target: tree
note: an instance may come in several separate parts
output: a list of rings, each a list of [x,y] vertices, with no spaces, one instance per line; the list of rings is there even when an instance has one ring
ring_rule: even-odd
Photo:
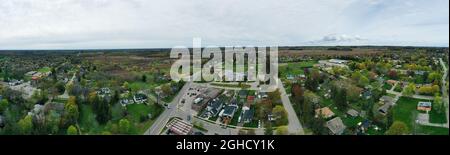
[[[44,118],[46,119],[46,124],[47,132],[51,134],[57,134],[59,130],[59,126],[60,122],[61,119],[59,114],[56,111],[52,110],[47,114],[48,115]]]
[[[79,117],[79,111],[78,106],[76,102],[76,97],[74,96],[70,96],[66,104],[64,109],[65,111],[65,123],[68,124],[76,124]]]
[[[281,99],[281,94],[279,90],[279,89],[276,90],[272,92],[269,92],[268,94],[268,98],[273,102],[271,103],[276,103],[274,104],[280,103]]]
[[[0,102],[0,114],[2,114],[7,108],[9,104],[8,100],[6,99],[2,99]]]
[[[119,132],[123,134],[126,134],[130,132],[130,123],[127,119],[123,118],[125,119],[121,119],[119,122]]]
[[[395,121],[390,127],[386,133],[388,135],[404,135],[409,133],[409,130],[406,124],[402,122],[398,121]]]
[[[407,96],[411,96],[415,94],[415,91],[416,87],[414,83],[410,83],[410,84],[407,85],[409,86],[406,86],[403,92],[403,95]]]
[[[281,126],[277,128],[276,131],[276,135],[288,135],[289,134],[288,127],[286,126]]]
[[[78,135],[78,132],[76,127],[72,125],[70,125],[67,130],[67,133],[65,134],[70,135]]]
[[[292,87],[291,93],[293,98],[296,103],[300,103],[303,102],[304,96],[304,92],[302,88],[299,84],[293,84]]]
[[[273,130],[272,126],[270,122],[268,122],[265,126],[264,134],[267,135],[273,135]]]
[[[438,95],[437,94],[434,98],[434,102],[433,100],[434,105],[433,108],[437,110],[436,111],[439,113],[442,113],[443,112],[445,108],[444,109],[444,105],[442,101],[442,97]]]
[[[142,82],[146,82],[147,81],[147,77],[144,73],[142,76]]]
[[[21,119],[18,123],[21,134],[22,134],[26,135],[31,134],[33,127],[32,121],[32,117],[31,115],[27,115],[25,118]]]
[[[168,95],[172,94],[172,91],[169,84],[165,84],[161,86],[161,89],[163,93]]]
[[[96,117],[97,121],[101,124],[105,124],[106,123],[110,120],[111,116],[111,110],[110,105],[106,99],[105,97],[103,100],[98,102],[94,105],[95,107],[94,109],[97,115]]]
[[[397,79],[398,77],[397,72],[394,70],[390,70],[388,73],[388,77],[392,79]]]
[[[440,73],[436,72],[433,72],[428,75],[428,80],[427,78],[428,82],[433,83],[436,81],[439,82],[442,76]]]
[[[310,91],[306,91],[305,94],[304,102],[302,105],[300,113],[302,117],[301,116],[303,123],[305,123],[307,125],[311,125],[311,121],[313,120],[315,114],[315,110],[316,104],[318,104],[320,101],[320,97]]]
[[[272,111],[272,115],[276,118],[276,125],[284,125],[288,124],[287,113],[283,106],[279,105],[278,105],[274,107]]]

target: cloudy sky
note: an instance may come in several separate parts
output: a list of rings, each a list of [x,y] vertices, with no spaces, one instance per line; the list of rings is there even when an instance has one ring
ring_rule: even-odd
[[[443,46],[449,47],[449,0],[263,0],[112,0],[0,0],[0,49],[82,49],[105,48],[152,48],[182,46],[192,46],[192,38],[201,37],[203,46],[214,45],[221,46],[234,45],[382,45]]]

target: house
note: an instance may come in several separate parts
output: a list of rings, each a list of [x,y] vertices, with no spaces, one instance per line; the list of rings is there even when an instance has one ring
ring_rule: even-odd
[[[423,75],[427,72],[423,71],[414,71],[414,74],[417,75]]]
[[[221,92],[221,90],[219,89],[212,88],[208,88],[206,89],[199,89],[199,95],[197,95],[197,97],[194,101],[194,102],[191,106],[192,109],[198,112],[207,107],[208,102],[213,99],[217,98],[217,97]]]
[[[393,105],[394,101],[394,98],[393,98],[389,96],[382,96],[380,99],[380,104],[388,104]]]
[[[343,134],[346,128],[346,127],[343,123],[343,122],[340,117],[337,117],[331,120],[326,122],[326,127],[329,129],[330,133],[330,134],[335,135],[339,135]]]
[[[432,110],[432,103],[430,102],[419,102],[417,106],[417,110],[422,111],[427,111],[427,112]]]
[[[371,98],[372,96],[372,91],[369,89],[367,89],[363,91],[361,95],[362,98],[367,100]]]
[[[390,107],[391,109],[392,104],[387,103],[378,108],[378,111],[383,115],[387,115],[387,112],[388,114]]]
[[[139,104],[143,103],[147,101],[148,97],[144,94],[139,93],[139,94],[134,95],[133,98],[134,102],[138,104]]]
[[[127,105],[135,103],[133,101],[133,100],[126,99],[122,99],[118,102],[124,107],[127,106]]]
[[[246,90],[240,90],[239,92],[239,96],[241,99],[245,99],[247,97],[248,93],[248,91]]]
[[[385,82],[389,84],[393,86],[398,82],[396,80],[388,80]]]
[[[359,116],[359,112],[353,109],[349,109],[346,113],[348,115],[354,118]]]
[[[221,116],[222,120],[231,120],[233,117],[238,107],[236,104],[232,104],[234,105],[227,105],[223,110],[221,113],[220,118]]]
[[[315,112],[315,117],[318,118],[320,113],[322,117],[326,119],[329,118],[333,117],[335,115],[334,112],[333,112],[328,108],[330,107],[323,107],[325,108],[316,109]]]
[[[347,60],[334,59],[330,59],[329,62],[331,63],[340,64],[344,64],[348,62]]]
[[[247,110],[243,110],[241,117],[241,118],[240,122],[249,123],[253,121],[253,115],[254,117],[255,109],[253,108],[251,108]]]
[[[209,101],[207,108],[206,107],[208,117],[212,117],[217,115],[220,111],[222,109],[223,105],[224,102],[220,99],[213,99],[210,103]]]
[[[102,97],[109,96],[111,92],[111,90],[109,88],[100,88],[97,92],[98,96],[104,98]]]
[[[250,104],[254,104],[255,102],[255,96],[248,96],[247,99],[247,103]]]
[[[363,133],[364,133],[368,130],[371,125],[371,121],[366,119],[367,120],[362,121],[364,122],[359,122],[358,125],[358,132]]]

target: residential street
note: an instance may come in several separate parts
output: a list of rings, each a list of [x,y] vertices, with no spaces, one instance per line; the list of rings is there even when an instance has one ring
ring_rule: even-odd
[[[280,79],[278,79],[277,83],[280,90],[281,98],[283,105],[288,114],[288,122],[289,120],[288,129],[290,134],[296,134],[303,135],[305,134],[301,124],[292,105],[283,85]]]
[[[164,111],[157,119],[152,125],[144,134],[145,135],[159,135],[162,130],[166,124],[169,119],[175,114],[176,114],[177,110],[176,106],[180,101],[181,97],[184,95],[186,90],[190,87],[191,83],[189,82],[187,82],[179,92],[176,97],[172,100],[172,102],[168,104],[168,106],[169,108]]]

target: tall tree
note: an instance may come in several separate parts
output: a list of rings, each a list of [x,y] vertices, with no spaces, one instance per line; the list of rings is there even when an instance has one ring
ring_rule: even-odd
[[[391,135],[404,135],[409,133],[409,130],[406,124],[402,122],[398,121],[395,121],[391,126],[386,133],[386,134]]]
[[[76,127],[72,125],[70,125],[67,130],[67,133],[65,134],[70,135],[78,135],[78,132]]]
[[[27,115],[25,118],[21,119],[18,123],[21,134],[28,135],[32,133],[33,128],[32,117],[31,115]]]

